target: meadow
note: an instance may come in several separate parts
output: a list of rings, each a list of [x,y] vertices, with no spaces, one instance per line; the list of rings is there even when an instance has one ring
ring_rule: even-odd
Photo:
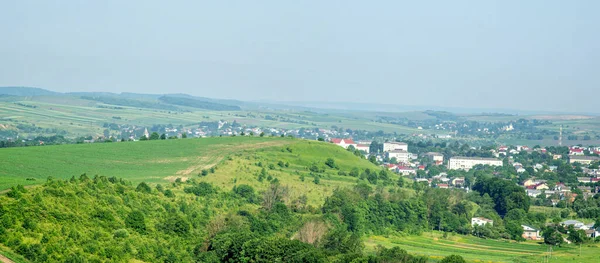
[[[427,256],[433,261],[439,261],[444,257],[453,254],[459,254],[469,262],[520,262],[525,263],[532,262],[563,262],[567,263],[574,262],[597,262],[597,252],[600,248],[599,246],[594,244],[583,246],[581,250],[581,256],[579,256],[579,247],[568,245],[561,247],[553,247],[550,258],[550,251],[548,246],[534,241],[520,242],[501,240],[482,239],[472,236],[454,235],[450,234],[445,238],[441,232],[433,231],[435,232],[426,232],[419,236],[402,236],[394,237],[372,236],[367,238],[365,242],[366,248],[373,251],[378,244],[385,247],[399,246],[412,254]]]
[[[270,176],[283,182],[290,187],[291,194],[295,196],[306,194],[310,204],[319,205],[337,187],[354,185],[358,179],[353,177],[337,175],[340,170],[349,173],[353,168],[377,170],[381,169],[366,160],[358,157],[338,146],[329,143],[277,137],[239,137],[214,137],[210,138],[104,143],[88,144],[58,145],[0,149],[0,190],[7,189],[18,184],[31,185],[44,183],[49,176],[59,179],[68,179],[85,173],[89,176],[99,175],[108,177],[115,176],[133,182],[166,183],[174,181],[179,178],[184,181],[191,178],[209,182],[225,189],[231,189],[237,184],[248,184],[258,189],[265,189],[269,183],[266,179],[262,182],[256,180],[263,167]],[[324,170],[319,173],[320,182],[316,185],[309,169],[312,164]],[[324,163],[329,158],[334,158],[339,169],[326,168]],[[200,176],[203,171],[214,167],[214,172],[206,176]],[[286,168],[279,166],[279,162],[288,164]],[[257,166],[260,161],[262,167]]]

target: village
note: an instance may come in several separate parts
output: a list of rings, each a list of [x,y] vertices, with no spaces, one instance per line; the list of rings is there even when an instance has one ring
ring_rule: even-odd
[[[408,144],[404,142],[384,142],[382,147],[374,153],[370,142],[359,141],[355,143],[352,139],[332,138],[330,142],[346,149],[357,150],[366,156],[375,156],[382,167],[430,187],[445,189],[452,188],[469,192],[473,179],[466,178],[465,173],[473,169],[486,167],[491,168],[501,168],[506,164],[517,176],[527,174],[557,174],[558,167],[550,162],[539,162],[526,165],[515,160],[533,153],[547,155],[551,161],[565,160],[581,176],[576,177],[576,181],[564,182],[552,180],[539,179],[534,176],[523,176],[527,179],[519,181],[518,185],[524,189],[528,196],[540,204],[555,207],[565,207],[573,204],[577,197],[587,200],[600,192],[600,156],[600,147],[588,147],[574,146],[568,147],[568,154],[553,153],[542,147],[531,148],[527,146],[500,146],[489,151],[493,158],[457,156],[447,156],[439,152],[426,152],[419,155],[409,151]],[[577,220],[570,219],[559,223],[567,230],[582,230],[588,238],[600,237],[600,227],[594,223],[586,224]],[[521,225],[523,231],[522,238],[530,240],[541,240],[540,229],[527,225]],[[493,226],[494,221],[490,219],[481,217],[472,217],[471,222],[472,227],[489,225]]]

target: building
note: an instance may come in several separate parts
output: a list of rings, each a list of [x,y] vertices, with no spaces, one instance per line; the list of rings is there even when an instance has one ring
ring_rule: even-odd
[[[407,144],[403,142],[385,142],[383,145],[383,150],[384,152],[388,152],[396,150],[399,150],[408,152],[408,144]]]
[[[356,147],[357,150],[364,151],[365,153],[369,153],[370,151],[370,145],[368,144],[357,144]]]
[[[408,163],[409,161],[409,155],[410,155],[407,151],[401,150],[393,150],[386,153],[388,159],[390,160],[393,158],[395,158],[397,162],[402,163]]]
[[[487,219],[488,218],[478,217],[473,217],[471,221],[471,225],[474,227],[476,225],[481,226],[485,226],[483,225],[489,224],[493,226],[493,220]]]
[[[427,157],[435,163],[437,164],[439,163],[443,163],[444,159],[444,158],[443,154],[435,152],[430,152],[425,154]]]
[[[501,166],[503,165],[502,161],[494,158],[490,158],[468,157],[453,157],[449,159],[448,169],[452,170],[456,170],[460,169],[465,170],[469,170],[476,165],[480,165]]]
[[[567,220],[560,223],[563,227],[568,228],[569,226],[573,226],[575,230],[587,230],[588,228],[584,223],[577,220]]]
[[[523,232],[522,237],[529,240],[539,240],[541,239],[540,232],[539,230],[533,227],[526,225],[521,225],[522,229],[523,227]]]
[[[586,165],[588,165],[595,161],[600,161],[600,158],[595,156],[578,156],[574,155],[569,157],[569,163],[580,163]]]
[[[584,150],[585,149],[577,148],[571,148],[569,154],[569,155],[574,156],[581,156],[585,155]]]
[[[351,145],[356,148],[357,146],[357,144],[351,139],[347,139],[333,138],[332,137],[331,142],[346,149]]]

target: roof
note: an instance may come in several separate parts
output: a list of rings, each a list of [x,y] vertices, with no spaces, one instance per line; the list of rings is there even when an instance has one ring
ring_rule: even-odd
[[[575,152],[583,152],[583,149],[576,148],[572,148],[571,150],[570,148],[570,151]]]
[[[403,166],[398,166],[396,167],[400,170],[414,170],[414,169],[409,167]]]
[[[474,217],[473,219],[472,217],[472,221],[474,219],[478,219],[482,221],[491,222],[493,222],[493,220],[481,217]]]
[[[386,142],[384,143],[390,144],[405,145],[407,145],[407,143],[401,142]]]
[[[388,152],[392,153],[409,153],[407,151],[401,150],[393,150]]]
[[[370,147],[370,145],[368,144],[357,144],[357,147]]]
[[[536,232],[539,230],[531,226],[527,225],[521,225],[521,227],[522,227],[524,231],[536,231]]]
[[[437,156],[443,156],[443,154],[436,152],[429,152],[424,155]]]
[[[332,142],[336,144],[341,144],[342,142],[342,141],[346,144],[355,144],[355,142],[351,139],[332,138],[331,141]]]
[[[572,225],[583,224],[583,223],[577,220],[567,220],[560,223],[563,225]]]

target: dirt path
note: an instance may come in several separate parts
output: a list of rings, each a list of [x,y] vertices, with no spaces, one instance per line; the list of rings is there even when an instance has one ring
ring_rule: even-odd
[[[5,263],[13,263],[15,262],[6,257],[1,254],[0,255],[0,262]]]

